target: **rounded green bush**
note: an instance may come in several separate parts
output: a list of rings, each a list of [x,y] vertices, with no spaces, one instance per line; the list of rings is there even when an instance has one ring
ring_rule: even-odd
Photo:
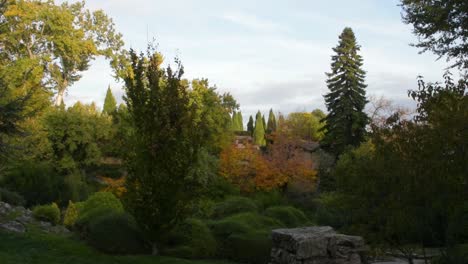
[[[122,204],[119,199],[115,197],[112,193],[108,192],[98,192],[93,194],[84,202],[82,207],[79,212],[78,216],[76,220],[76,224],[80,226],[86,226],[91,220],[103,215],[114,213],[123,213],[124,209]]]
[[[145,243],[142,235],[133,217],[127,213],[117,213],[113,213],[105,214],[91,220],[89,226],[89,230],[87,240],[89,241],[90,245],[103,252],[114,254],[135,254],[148,252],[148,249]]]
[[[271,242],[270,232],[261,231],[251,232],[251,233],[231,235],[224,246],[222,252],[223,254],[219,257],[227,258],[244,263],[268,263],[270,259],[270,255],[272,246],[272,240]]]
[[[251,233],[257,231],[266,231],[268,232],[275,228],[284,227],[284,225],[278,221],[274,219],[261,215],[257,213],[242,213],[227,217],[223,219],[211,222],[210,227],[213,233],[217,239],[225,239],[232,235]]]
[[[306,225],[310,222],[304,213],[300,210],[291,206],[276,206],[268,208],[265,212],[265,216],[266,215],[279,221],[287,227],[290,228],[294,227],[298,227]]]
[[[57,204],[55,203],[51,203],[53,204],[36,206],[33,210],[33,217],[37,219],[42,221],[46,221],[50,222],[54,224],[58,224],[60,221],[60,210]]]
[[[230,197],[224,201],[217,204],[214,209],[213,217],[217,219],[225,217],[239,213],[250,212],[257,212],[258,208],[255,202],[249,198],[243,197]]]
[[[185,221],[177,226],[171,233],[167,242],[168,246],[169,247],[163,251],[168,255],[186,258],[204,258],[211,257],[216,253],[217,244],[215,239],[207,225],[202,220],[190,218],[185,220]]]
[[[252,198],[258,204],[261,209],[264,209],[273,206],[281,205],[285,202],[280,192],[276,190],[272,191],[264,192],[255,192]]]

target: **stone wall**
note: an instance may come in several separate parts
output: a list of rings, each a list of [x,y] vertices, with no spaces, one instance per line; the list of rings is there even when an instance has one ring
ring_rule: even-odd
[[[273,245],[271,253],[271,260],[270,264],[358,264],[365,263],[364,258],[364,254],[367,248],[362,237],[345,235],[336,233],[331,227],[303,227],[305,228],[285,229],[281,229],[273,230],[272,235],[272,239]]]

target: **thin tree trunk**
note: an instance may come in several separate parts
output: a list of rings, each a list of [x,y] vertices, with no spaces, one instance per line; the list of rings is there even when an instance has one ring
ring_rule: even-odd
[[[155,242],[153,242],[152,245],[152,255],[159,255],[159,251]]]
[[[61,105],[63,101],[65,89],[60,89],[57,94],[56,98],[55,99],[54,105],[57,106],[61,106]]]

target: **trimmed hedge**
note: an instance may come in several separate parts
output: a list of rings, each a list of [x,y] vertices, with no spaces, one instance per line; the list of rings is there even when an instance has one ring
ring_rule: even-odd
[[[51,203],[53,204],[36,206],[33,210],[33,217],[37,219],[42,221],[46,221],[50,222],[54,224],[58,224],[60,221],[60,210],[57,204],[55,203]]]
[[[228,199],[215,205],[214,210],[212,215],[214,219],[218,219],[230,216],[238,213],[251,212],[257,212],[258,208],[256,204],[253,200],[243,197],[229,197]]]
[[[290,228],[304,226],[310,223],[310,222],[306,215],[300,210],[296,208],[289,206],[276,206],[268,208],[265,212],[265,216],[266,215],[270,217],[279,221],[287,227]]]
[[[113,254],[129,254],[146,253],[150,251],[144,241],[143,237],[133,217],[127,213],[113,213],[105,214],[91,220],[89,224],[89,228],[87,236],[87,239],[90,245],[103,252]]]

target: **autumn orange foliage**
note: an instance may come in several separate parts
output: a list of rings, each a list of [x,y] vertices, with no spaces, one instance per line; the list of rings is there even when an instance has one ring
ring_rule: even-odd
[[[241,191],[250,192],[257,190],[271,190],[277,188],[284,187],[292,180],[299,179],[307,179],[307,182],[313,182],[316,178],[316,173],[309,155],[302,150],[297,141],[284,136],[277,136],[273,144],[268,145],[266,153],[262,153],[258,148],[252,145],[247,145],[240,147],[233,145],[228,147],[223,150],[220,156],[220,174],[234,184],[240,187]]]
[[[118,197],[122,197],[125,192],[126,192],[125,183],[125,177],[123,177],[116,179],[111,178],[107,177],[99,176],[98,178],[103,182],[104,182],[106,186],[101,190],[103,191],[110,192],[117,196]]]

